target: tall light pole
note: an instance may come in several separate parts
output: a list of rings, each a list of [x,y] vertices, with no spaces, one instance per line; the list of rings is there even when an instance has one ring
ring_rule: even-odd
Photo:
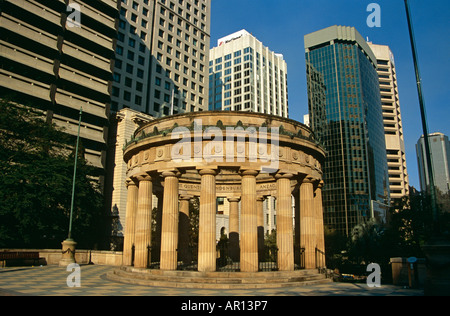
[[[82,114],[82,108],[80,108],[79,117],[77,137],[75,153],[74,162],[73,180],[72,187],[72,192],[70,213],[69,224],[69,230],[67,239],[62,242],[62,258],[59,262],[59,266],[67,267],[70,264],[75,263],[75,248],[77,243],[72,239],[72,225],[74,202],[75,193],[76,177],[77,166],[78,156],[78,151],[80,134],[80,130]]]
[[[73,211],[74,205],[75,190],[76,180],[77,163],[78,159],[78,150],[79,146],[80,130],[82,114],[82,108],[80,108],[79,117],[78,127],[77,138],[75,154],[74,163],[73,179],[72,190],[71,205],[70,214],[69,225],[68,240],[72,240],[71,236],[72,228]]]
[[[425,148],[425,156],[427,167],[427,173],[430,185],[431,206],[432,210],[433,222],[433,233],[438,236],[440,232],[438,217],[438,213],[436,199],[436,192],[434,184],[434,179],[429,142],[425,108],[422,91],[421,79],[418,64],[417,52],[416,48],[414,35],[411,18],[410,10],[408,0],[404,0],[406,11],[408,25],[411,45],[416,79],[419,101],[420,110],[421,114],[422,126],[424,136]]]

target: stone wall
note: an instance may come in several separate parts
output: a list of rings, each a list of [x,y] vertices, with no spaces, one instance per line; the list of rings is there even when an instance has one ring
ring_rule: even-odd
[[[122,252],[105,251],[91,250],[76,250],[75,257],[77,264],[94,264],[101,265],[122,266]],[[6,251],[17,252],[39,252],[39,257],[42,258],[39,264],[54,265],[58,265],[62,257],[61,249],[0,249],[0,252]]]

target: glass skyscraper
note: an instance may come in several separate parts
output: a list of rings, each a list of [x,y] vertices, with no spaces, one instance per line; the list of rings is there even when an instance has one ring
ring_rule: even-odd
[[[311,126],[327,151],[327,157],[324,167],[324,177],[325,185],[323,190],[324,216],[325,225],[347,236],[356,225],[363,223],[372,217],[384,222],[389,201],[389,186],[386,150],[378,75],[376,70],[377,64],[376,58],[365,41],[355,28],[339,26],[333,26],[305,36],[306,61],[310,122]]]
[[[437,189],[439,189],[442,194],[447,194],[450,190],[450,173],[449,169],[450,163],[450,145],[448,136],[441,133],[433,133],[428,135],[430,147],[434,184]],[[416,145],[420,183],[421,191],[425,191],[429,189],[430,181],[428,177],[428,171],[425,150],[425,144],[424,137],[422,134]]]

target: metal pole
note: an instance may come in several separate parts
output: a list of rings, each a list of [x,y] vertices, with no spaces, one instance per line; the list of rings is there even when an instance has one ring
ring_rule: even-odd
[[[71,201],[70,218],[69,223],[69,227],[68,240],[73,240],[71,239],[72,223],[73,214],[74,200],[75,193],[76,175],[77,165],[78,155],[79,139],[80,135],[80,131],[82,112],[82,108],[80,108],[79,119],[78,129],[76,146],[75,155],[73,178],[72,194]]]
[[[417,53],[414,36],[409,5],[408,0],[404,0],[406,11],[408,25],[411,45],[416,78],[419,101],[422,123],[422,127],[424,136],[425,148],[425,156],[428,174],[430,185],[430,190],[431,202],[433,221],[433,231],[437,236],[440,232],[440,229],[438,221],[438,215],[436,199],[436,193],[434,183],[434,178],[432,166],[431,155],[429,143],[427,122],[426,121],[426,116],[424,103],[421,84],[421,79],[419,71]]]

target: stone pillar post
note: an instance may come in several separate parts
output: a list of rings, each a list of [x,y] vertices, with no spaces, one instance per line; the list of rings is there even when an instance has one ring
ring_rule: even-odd
[[[76,262],[75,258],[76,244],[77,244],[74,240],[70,239],[66,239],[61,243],[62,245],[62,257],[60,261],[59,262],[59,266],[62,267],[67,267],[68,265]]]
[[[178,176],[177,172],[163,172],[162,175],[164,178],[164,192],[163,205],[162,220],[161,243],[160,268],[162,270],[177,270],[177,257],[179,213],[178,186]]]
[[[294,271],[294,266],[293,227],[293,218],[291,194],[291,184],[290,180],[293,176],[293,174],[276,174],[277,184],[277,231],[278,261],[278,269],[281,271]]]
[[[189,212],[189,202],[192,196],[180,196],[179,227],[179,236],[178,243],[179,255],[179,259],[185,264],[191,263],[192,259],[191,253],[189,247],[189,231],[190,227]]]
[[[259,258],[263,258],[264,253],[264,211],[263,207],[265,198],[263,197],[265,196],[258,196],[256,201],[257,211],[257,226],[258,246],[258,256]]]
[[[322,189],[324,184],[322,180],[319,182],[315,191],[314,202],[315,209],[316,227],[316,232],[317,248],[323,252],[325,252],[324,235],[323,209],[322,198]]]
[[[124,236],[123,257],[123,265],[128,266],[133,265],[134,257],[133,247],[135,243],[135,232],[136,214],[138,203],[138,187],[136,183],[131,179],[126,180],[127,190],[127,200],[126,213],[125,232]]]
[[[137,268],[147,268],[150,262],[151,232],[151,223],[152,201],[152,180],[150,176],[146,175],[142,175],[137,178],[139,182],[138,198],[135,233],[135,255],[134,266]]]
[[[257,226],[256,190],[256,177],[258,172],[254,170],[247,170],[242,172],[242,191],[241,214],[241,222],[240,233],[241,237],[240,258],[240,268],[241,272],[254,272],[258,271],[258,249]]]
[[[216,187],[215,178],[217,171],[210,169],[204,169],[199,171],[201,178],[201,187],[200,200],[199,219],[198,262],[198,271],[205,272],[211,272],[216,270]]]
[[[303,255],[305,260],[304,261],[306,269],[313,269],[316,267],[315,260],[315,248],[316,244],[315,235],[315,224],[314,207],[313,184],[314,179],[308,176],[304,178],[302,183],[300,187],[300,246],[305,250]]]
[[[230,204],[229,217],[229,255],[233,261],[239,261],[239,204],[240,198],[227,198]]]

